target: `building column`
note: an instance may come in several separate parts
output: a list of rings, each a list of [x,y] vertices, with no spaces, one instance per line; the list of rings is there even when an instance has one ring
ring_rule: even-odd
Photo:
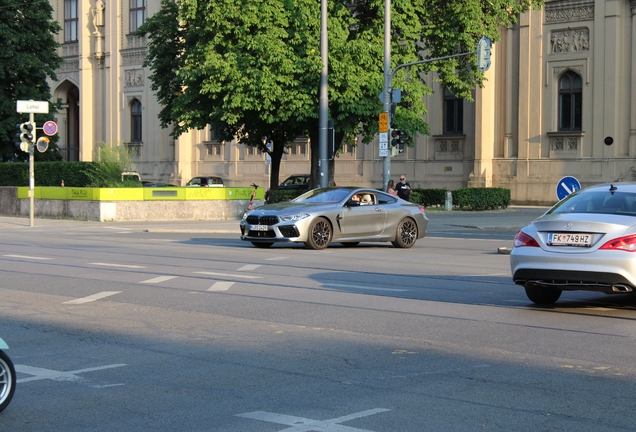
[[[493,162],[495,131],[495,94],[496,72],[497,67],[495,46],[493,45],[490,58],[491,62],[490,68],[485,74],[484,88],[477,88],[475,99],[475,156],[473,172],[469,175],[468,187],[491,187],[493,175]]]
[[[629,145],[629,157],[633,158],[636,157],[636,84],[632,79],[630,82],[631,89],[630,102],[630,122]],[[634,77],[636,73],[636,0],[630,0],[631,16],[631,72],[630,76]]]

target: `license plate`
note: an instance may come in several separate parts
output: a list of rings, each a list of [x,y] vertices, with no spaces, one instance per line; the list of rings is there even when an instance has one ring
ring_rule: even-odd
[[[547,244],[553,246],[559,246],[563,245],[568,246],[574,246],[587,247],[591,246],[592,240],[592,234],[576,233],[548,233],[548,239]]]
[[[266,231],[268,230],[268,226],[266,225],[251,225],[250,228],[251,230],[256,231]]]

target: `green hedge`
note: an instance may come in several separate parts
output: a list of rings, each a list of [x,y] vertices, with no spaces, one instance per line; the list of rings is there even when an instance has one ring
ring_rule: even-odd
[[[139,182],[122,182],[120,174],[121,170],[120,164],[112,162],[34,162],[34,174],[35,186],[60,186],[63,180],[66,187],[142,187]],[[0,163],[0,186],[29,186],[29,163]]]
[[[510,203],[510,190],[503,188],[462,188],[450,192],[452,193],[453,207],[462,210],[485,210],[501,208],[506,208]],[[411,202],[419,204],[425,207],[444,207],[446,198],[447,189],[431,189],[413,188],[411,196]],[[288,201],[300,195],[306,191],[290,190],[271,190],[267,192],[268,202],[281,202]]]
[[[510,203],[510,190],[503,188],[461,188],[451,192],[452,196],[453,207],[462,210],[485,210],[501,208],[506,208]],[[445,207],[447,189],[422,189],[416,188],[412,190],[411,201],[422,205],[425,207]]]

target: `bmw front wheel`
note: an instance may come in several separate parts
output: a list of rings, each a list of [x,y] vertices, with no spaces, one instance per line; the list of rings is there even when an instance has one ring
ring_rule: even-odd
[[[324,217],[318,217],[310,224],[307,241],[305,242],[305,246],[310,249],[318,250],[325,249],[331,242],[333,232],[330,223]]]

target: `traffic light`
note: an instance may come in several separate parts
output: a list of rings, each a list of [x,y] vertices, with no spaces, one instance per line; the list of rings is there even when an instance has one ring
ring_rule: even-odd
[[[20,148],[22,151],[29,152],[30,147],[33,143],[34,139],[34,130],[35,128],[33,123],[29,122],[24,123],[20,124],[20,132],[19,137],[21,141]]]
[[[402,131],[395,129],[394,128],[391,132],[391,138],[392,136],[391,144],[393,147],[397,147],[404,143],[404,141],[401,136],[403,133]]]

